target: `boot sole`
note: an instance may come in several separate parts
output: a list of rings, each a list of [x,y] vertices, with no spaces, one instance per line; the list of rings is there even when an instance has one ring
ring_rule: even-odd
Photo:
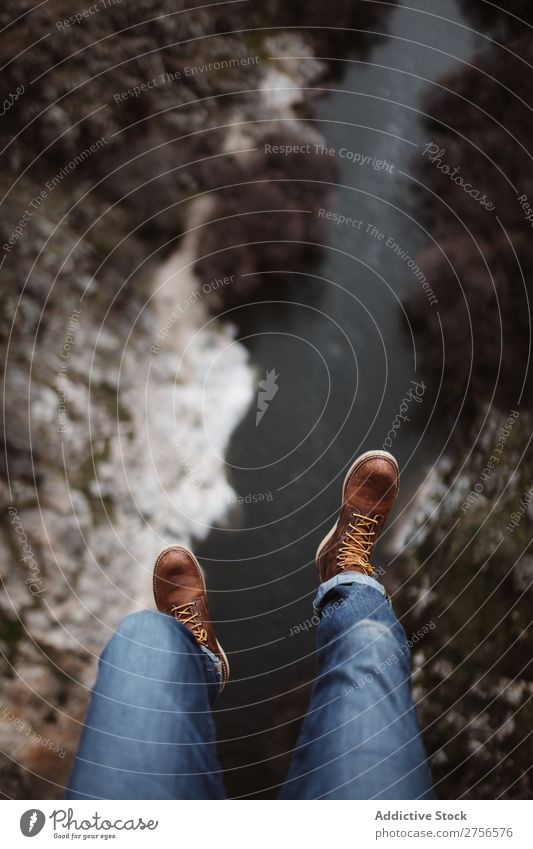
[[[396,459],[388,452],[379,450],[365,452],[357,458],[347,472],[344,479],[342,493],[341,510],[345,500],[345,493],[347,481],[362,463],[372,458],[389,460],[393,465],[396,471],[397,477],[397,483],[395,497],[397,497],[399,489],[399,468]],[[337,530],[338,520],[326,535],[318,546],[315,557],[320,581],[322,579],[318,567],[318,561],[321,554]]]
[[[198,573],[203,589],[204,594],[207,599],[207,590],[204,576],[199,563],[193,552],[185,546],[179,545],[176,545],[165,548],[159,555],[155,564],[153,576],[153,591],[155,600],[155,586],[158,575],[158,570],[160,562],[164,555],[172,551],[179,551],[184,552],[190,556],[194,563]],[[230,667],[227,656],[219,642],[215,637],[217,644],[218,651],[222,661],[223,682],[219,692],[221,693],[229,679]]]

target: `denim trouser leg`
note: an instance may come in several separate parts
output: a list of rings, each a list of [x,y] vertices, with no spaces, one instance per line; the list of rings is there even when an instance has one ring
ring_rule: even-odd
[[[210,703],[218,691],[219,675],[214,656],[203,651],[186,628],[171,617],[155,611],[146,611],[126,616],[100,658],[98,674],[66,797],[70,799],[212,799],[225,798],[220,767],[216,754],[216,734]]]
[[[287,779],[280,795],[287,799],[434,799],[429,769],[416,718],[410,683],[410,654],[405,633],[379,583],[370,577],[353,573],[333,578],[321,586],[315,604],[323,612],[318,628],[318,674],[307,715],[304,721]]]

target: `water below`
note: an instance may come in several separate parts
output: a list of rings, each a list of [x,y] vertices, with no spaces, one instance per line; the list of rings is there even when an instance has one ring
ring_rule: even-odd
[[[404,318],[402,300],[422,285],[407,264],[427,242],[404,173],[413,173],[413,162],[430,139],[422,121],[422,100],[436,79],[472,55],[478,44],[452,0],[418,1],[423,14],[401,6],[390,11],[384,39],[376,39],[365,61],[343,62],[343,74],[317,104],[316,126],[337,158],[338,180],[326,210],[358,220],[356,227],[331,221],[322,261],[313,274],[281,274],[270,300],[249,304],[238,311],[239,338],[247,347],[260,380],[275,369],[277,391],[258,425],[256,402],[234,433],[227,456],[228,476],[244,503],[236,505],[228,527],[215,529],[196,550],[207,572],[212,611],[219,637],[230,657],[233,679],[217,705],[220,751],[230,795],[273,796],[287,766],[287,759],[307,704],[314,668],[314,627],[291,636],[291,629],[309,619],[317,581],[314,559],[316,547],[336,518],[344,472],[361,451],[383,447],[405,397],[420,378],[420,360]],[[393,536],[430,463],[441,450],[431,423],[430,392],[419,402],[410,401],[407,421],[390,436],[402,473],[401,500],[378,551],[375,562],[387,568]]]

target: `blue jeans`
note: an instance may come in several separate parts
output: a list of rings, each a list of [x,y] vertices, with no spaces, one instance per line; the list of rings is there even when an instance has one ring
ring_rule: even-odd
[[[288,799],[434,799],[424,748],[420,737],[410,685],[410,653],[405,634],[381,585],[373,578],[353,573],[331,579],[320,587],[314,604],[321,616],[317,629],[318,651],[318,674],[281,797]],[[220,686],[220,667],[215,656],[202,649],[185,627],[168,615],[148,610],[126,617],[103,652],[66,799],[221,799],[225,797],[221,768],[216,755],[216,735],[211,706]]]

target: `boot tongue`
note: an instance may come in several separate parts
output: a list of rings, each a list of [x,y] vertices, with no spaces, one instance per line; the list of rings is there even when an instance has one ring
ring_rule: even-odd
[[[202,599],[202,596],[198,594],[198,587],[173,586],[168,593],[167,600],[167,610],[174,606],[181,607],[184,605],[192,605],[193,609],[200,609],[200,603]]]

